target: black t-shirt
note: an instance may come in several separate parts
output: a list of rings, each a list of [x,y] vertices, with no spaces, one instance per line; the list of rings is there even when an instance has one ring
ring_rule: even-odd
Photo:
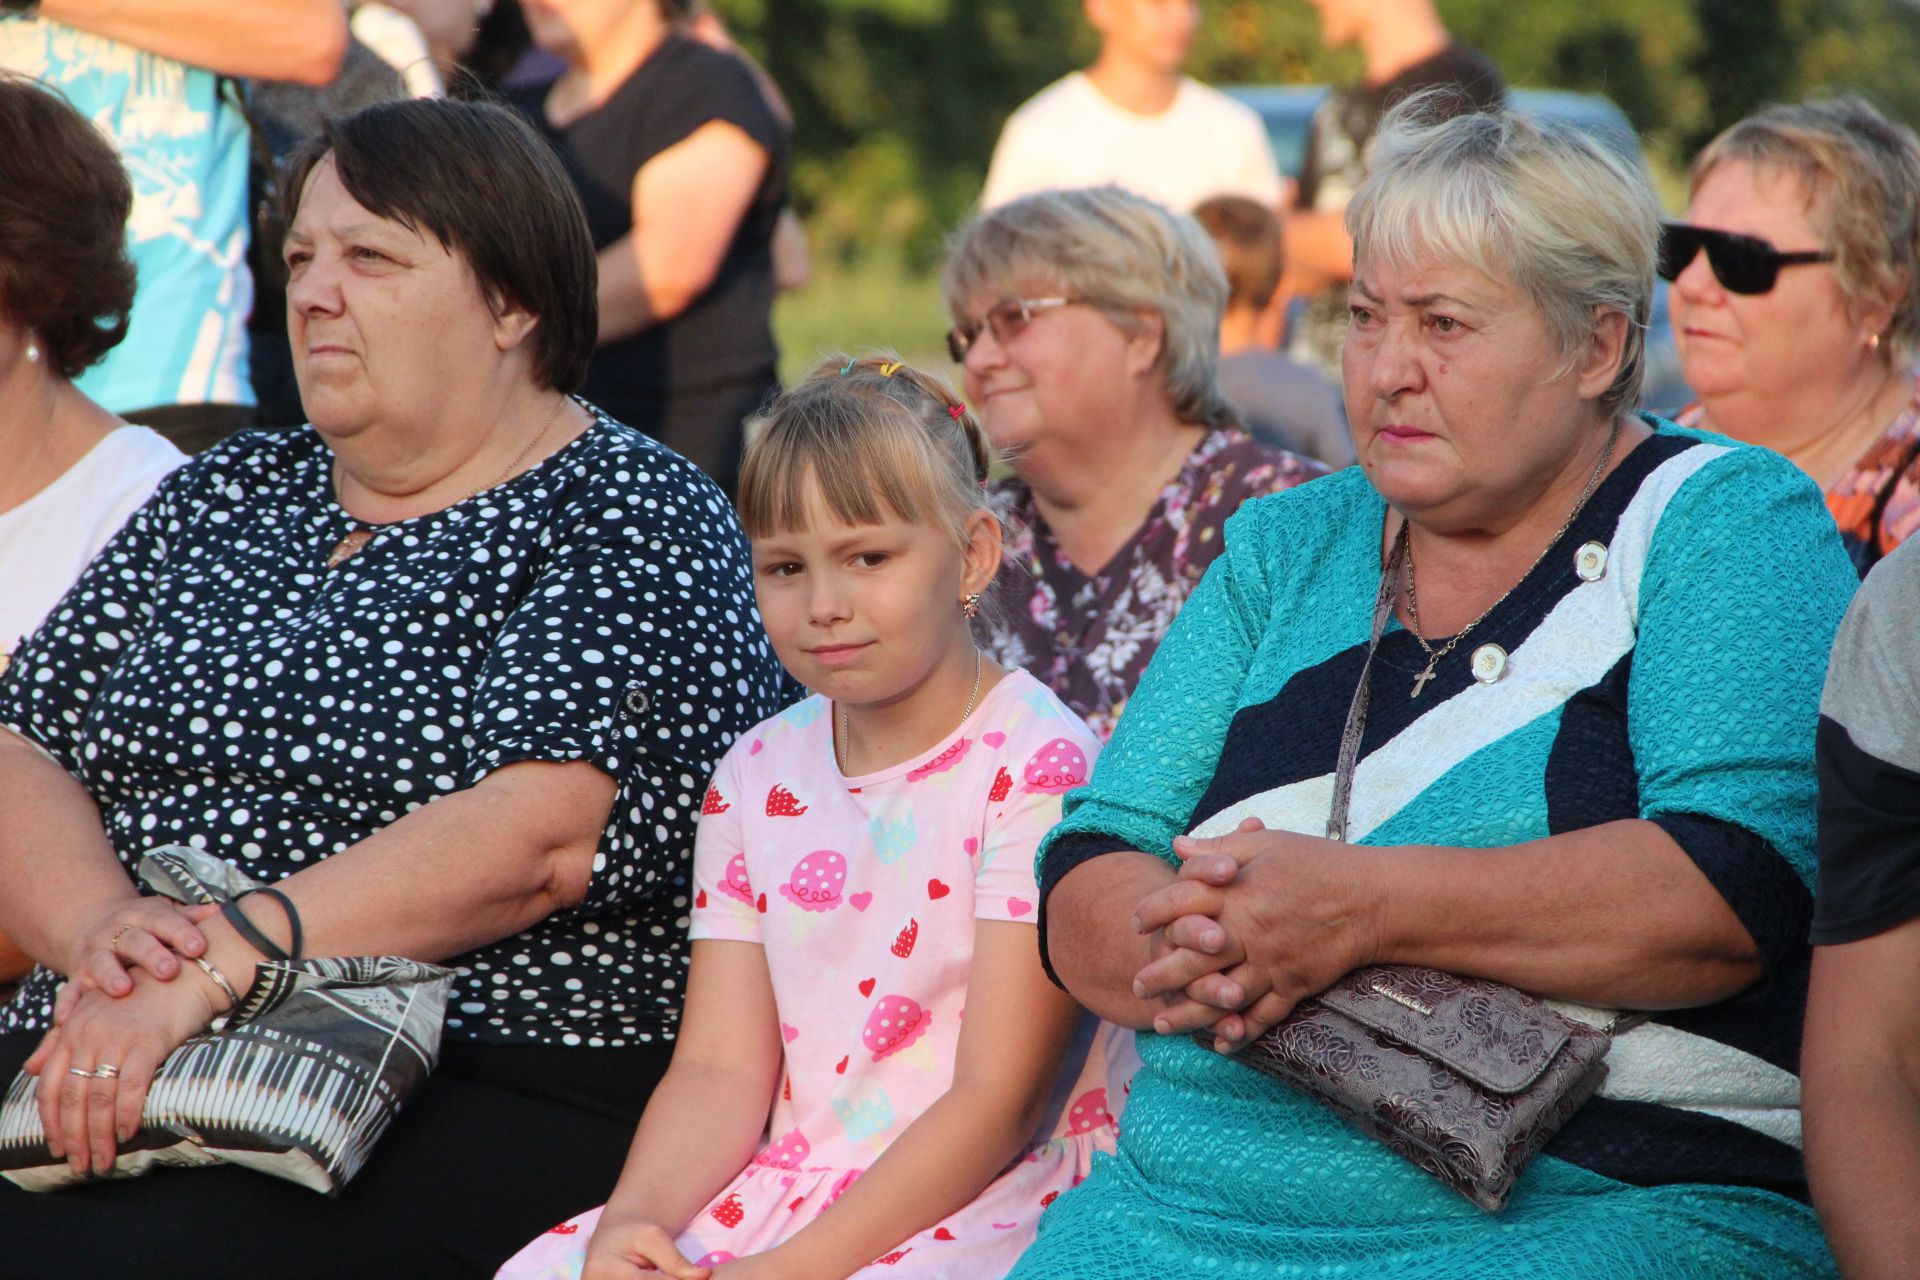
[[[603,250],[633,231],[632,184],[641,166],[711,122],[722,121],[738,128],[768,153],[768,168],[708,289],[679,315],[597,350],[581,394],[620,421],[647,421],[651,415],[634,406],[655,404],[671,395],[737,383],[772,384],[777,355],[769,319],[774,291],[772,237],[789,188],[789,136],[765,99],[749,65],[738,56],[677,34],[669,36],[598,109],[558,129],[547,119],[544,106],[552,81],[514,92],[512,100],[554,144],[583,202],[595,249]]]
[[[1377,85],[1365,84],[1331,93],[1313,114],[1299,185],[1298,205],[1306,209],[1340,209],[1369,170],[1372,145],[1386,111],[1407,97],[1431,88],[1452,87],[1461,91],[1464,104],[1471,110],[1492,110],[1504,104],[1506,86],[1497,66],[1475,49],[1452,42],[1441,51]]]
[[[1497,67],[1482,54],[1464,45],[1450,44],[1440,52],[1378,85],[1366,84],[1330,94],[1314,111],[1297,196],[1300,209],[1339,213],[1370,170],[1373,145],[1383,117],[1392,106],[1422,90],[1451,85],[1463,92],[1462,105],[1471,110],[1491,110],[1504,104],[1505,86]],[[1347,290],[1343,284],[1325,289],[1308,299],[1304,316],[1292,327],[1287,354],[1336,378],[1341,375],[1340,354],[1347,323]]]
[[[1920,615],[1920,540],[1910,540],[1877,564],[1855,597],[1833,647],[1816,737],[1819,783],[1818,892],[1811,939],[1815,945],[1836,945],[1874,936],[1920,916],[1920,661],[1916,661],[1913,624]]]

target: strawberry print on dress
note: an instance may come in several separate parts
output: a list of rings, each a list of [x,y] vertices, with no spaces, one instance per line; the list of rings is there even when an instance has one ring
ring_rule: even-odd
[[[687,1225],[678,1242],[684,1256],[761,1253],[811,1223],[951,1086],[965,1009],[975,927],[983,920],[1034,926],[1034,858],[1040,838],[1058,821],[1062,792],[1084,779],[1099,749],[1091,733],[1031,676],[1016,670],[985,693],[968,721],[920,756],[874,774],[846,778],[835,767],[827,703],[815,697],[762,724],[725,758],[712,783],[727,809],[703,816],[696,847],[692,938],[755,943],[764,946],[786,1053],[785,1085],[771,1102],[769,1138],[754,1160]],[[1106,1099],[1123,1097],[1132,1036],[1088,1019],[1031,1147],[971,1204],[896,1246],[859,1273],[863,1280],[997,1279],[1007,1272],[1034,1236],[1043,1202],[1085,1177],[1095,1150],[1112,1151],[1116,1127]],[[575,1219],[580,1232],[533,1241],[501,1274],[511,1280],[576,1279],[597,1212]]]

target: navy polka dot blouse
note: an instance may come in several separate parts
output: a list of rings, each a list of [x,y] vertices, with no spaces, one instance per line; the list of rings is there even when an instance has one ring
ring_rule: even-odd
[[[671,1037],[683,998],[690,853],[707,776],[735,737],[779,708],[787,688],[754,607],[748,546],[721,491],[695,467],[634,430],[601,416],[582,436],[522,476],[445,510],[383,527],[357,555],[328,571],[325,557],[354,524],[334,499],[330,452],[313,431],[236,436],[177,471],[107,547],[0,678],[0,723],[45,748],[92,793],[114,848],[130,868],[150,846],[184,842],[214,851],[267,882],[340,851],[435,798],[473,786],[495,769],[520,761],[590,761],[618,783],[586,901],[525,932],[461,956],[447,1035],[476,1042],[617,1046]],[[0,1015],[0,1032],[45,1029],[55,978],[41,970]]]

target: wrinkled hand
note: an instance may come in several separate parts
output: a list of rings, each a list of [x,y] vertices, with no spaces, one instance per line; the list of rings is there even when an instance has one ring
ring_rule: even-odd
[[[1169,1009],[1154,1020],[1162,1035],[1213,1028],[1218,1049],[1231,1052],[1284,1018],[1301,1001],[1377,955],[1379,898],[1372,876],[1383,861],[1381,850],[1357,851],[1342,842],[1264,829],[1250,819],[1231,834],[1214,838],[1177,837],[1173,847],[1183,863],[1178,880],[1144,899],[1134,914],[1142,932],[1161,929],[1174,950],[1142,969],[1135,982],[1141,998],[1173,997]]]
[[[676,1247],[674,1233],[655,1223],[630,1220],[610,1220],[603,1216],[590,1241],[581,1280],[650,1280],[663,1274],[677,1280],[708,1280],[713,1273],[711,1268],[692,1264]]]
[[[37,1096],[41,1118],[53,1155],[66,1158],[74,1173],[106,1173],[113,1165],[119,1146],[139,1128],[154,1071],[175,1048],[206,1027],[219,1011],[211,984],[163,982],[142,970],[133,975],[131,992],[119,999],[99,990],[85,991],[74,1000],[63,1023],[47,1033],[23,1069],[40,1077]],[[90,1073],[104,1064],[118,1068],[117,1078],[98,1078]]]
[[[197,924],[218,908],[183,909],[177,904],[161,897],[138,897],[120,901],[85,928],[65,971],[69,977],[55,1006],[56,1026],[64,1021],[78,998],[91,990],[122,998],[133,990],[132,971],[141,970],[166,983],[181,973],[181,958],[204,955],[207,943]]]
[[[1149,976],[1161,971],[1162,963],[1177,955],[1185,955],[1185,963],[1202,969],[1186,986],[1194,985],[1200,976],[1222,973],[1243,963],[1244,955],[1212,915],[1201,913],[1180,916],[1156,927],[1145,923],[1150,913],[1156,920],[1164,917],[1159,905],[1167,891],[1163,889],[1147,896],[1136,907],[1132,922],[1137,931],[1150,935],[1149,950],[1154,959],[1134,978],[1133,993],[1138,1000],[1158,1000],[1171,1011],[1190,1003],[1185,989],[1164,990],[1155,986]],[[1224,887],[1233,883],[1238,867],[1227,867],[1223,873],[1217,863],[1207,863],[1199,870],[1189,871],[1184,863],[1180,876]],[[1242,820],[1235,832],[1263,831],[1261,820],[1249,817]],[[1155,1029],[1169,1035],[1176,1028],[1163,1014],[1155,1020]],[[1217,996],[1218,988],[1210,986],[1203,989]],[[1231,1011],[1240,1007],[1236,1004],[1221,1006]],[[1185,838],[1177,837],[1176,851]]]

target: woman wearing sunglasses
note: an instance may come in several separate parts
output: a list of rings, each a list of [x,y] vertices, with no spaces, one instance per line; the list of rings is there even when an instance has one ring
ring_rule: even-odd
[[[1818,481],[1860,574],[1920,527],[1920,396],[1912,363],[1920,337],[1920,138],[1856,98],[1766,109],[1723,132],[1694,161],[1687,221],[1665,226],[1659,271],[1672,285],[1671,306],[1684,373],[1700,400],[1680,415],[1680,422],[1776,449]]]
[[[994,587],[1003,606],[977,624],[990,655],[1039,677],[1105,740],[1173,617],[1221,548],[1220,527],[1244,500],[1288,488],[1325,471],[1318,463],[1255,442],[1240,426],[1217,384],[1218,329],[1229,289],[1209,237],[1191,218],[1112,186],[1043,192],[1001,206],[961,230],[942,283],[954,324],[949,352],[962,366],[966,395],[1014,473],[994,495],[1008,527],[1005,566]]]

